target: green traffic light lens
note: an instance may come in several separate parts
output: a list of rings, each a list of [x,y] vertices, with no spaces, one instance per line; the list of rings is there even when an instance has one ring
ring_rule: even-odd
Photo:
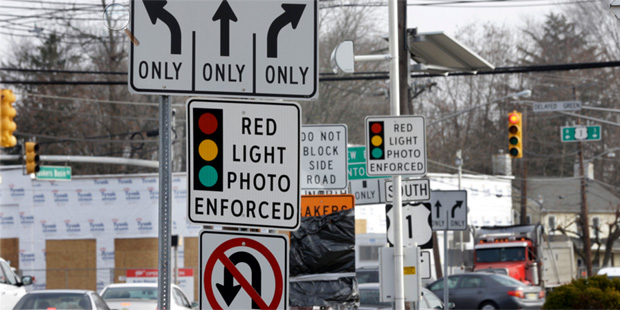
[[[514,157],[518,156],[519,154],[519,149],[515,148],[511,148],[509,151],[510,155]]]
[[[517,145],[519,143],[519,139],[515,137],[511,137],[509,140],[509,143],[512,145]]]

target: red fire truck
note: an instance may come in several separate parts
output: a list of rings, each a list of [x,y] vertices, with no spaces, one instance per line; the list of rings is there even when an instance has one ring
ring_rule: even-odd
[[[481,227],[475,230],[474,261],[474,271],[481,272],[491,272],[505,274],[527,284],[537,285],[547,288],[552,288],[569,282],[576,277],[576,263],[572,243],[565,235],[549,235],[544,233],[543,227],[539,224],[533,225],[491,226]]]

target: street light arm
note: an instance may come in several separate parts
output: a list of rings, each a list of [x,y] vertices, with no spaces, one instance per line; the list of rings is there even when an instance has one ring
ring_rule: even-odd
[[[611,122],[606,120],[577,114],[568,112],[564,112],[560,111],[558,112],[560,113],[571,116],[585,119],[595,121],[601,123],[620,127],[620,123]]]
[[[591,158],[584,160],[587,164],[595,159],[607,154],[613,152],[620,150],[620,147],[616,147],[605,151]]]
[[[462,110],[456,112],[450,115],[441,118],[430,123],[429,125],[434,125],[441,122],[446,120],[471,111],[487,105],[489,105],[502,100],[507,99],[514,99],[522,97],[527,97],[531,96],[531,90],[522,90],[522,91],[502,97],[498,98],[486,103],[481,104]]]

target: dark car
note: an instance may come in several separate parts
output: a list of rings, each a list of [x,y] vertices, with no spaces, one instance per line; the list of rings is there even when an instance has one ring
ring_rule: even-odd
[[[486,310],[501,309],[540,309],[545,301],[545,292],[540,286],[528,286],[523,283],[505,275],[490,273],[466,273],[464,274],[453,275],[448,277],[448,287],[449,301],[454,304],[454,309],[482,309]],[[426,286],[443,300],[444,279],[440,279]]]
[[[95,310],[111,310],[106,303],[96,292],[88,290],[62,289],[61,290],[52,289],[48,290],[33,291],[28,293],[21,298],[12,310],[31,310],[35,309],[46,310],[55,309],[59,310],[64,309]]]
[[[387,310],[392,309],[392,302],[380,302],[380,283],[366,283],[358,285],[360,296],[360,303],[359,310]],[[425,288],[421,288],[421,295],[420,306],[421,310],[433,309],[434,310],[443,310],[443,304],[439,298],[431,291]]]

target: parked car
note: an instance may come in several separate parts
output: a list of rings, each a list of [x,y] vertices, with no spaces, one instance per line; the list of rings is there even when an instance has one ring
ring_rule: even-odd
[[[392,309],[392,302],[380,302],[380,283],[366,283],[358,285],[360,297],[360,306],[357,310],[387,310]],[[443,310],[443,302],[431,291],[422,287],[421,292],[420,308],[424,309]]]
[[[601,268],[597,273],[597,275],[606,275],[609,279],[618,278],[620,279],[620,267],[604,267],[606,268]]]
[[[28,276],[25,276],[20,279],[6,260],[0,258],[0,310],[11,310],[21,297],[26,294],[25,286],[32,284],[32,277]]]
[[[504,309],[540,309],[545,301],[545,291],[540,286],[529,286],[513,278],[504,275],[492,273],[475,272],[448,276],[448,287],[449,301],[454,304],[454,309],[481,309],[485,310]],[[426,286],[443,300],[443,296],[444,282],[442,278]]]
[[[157,308],[158,296],[158,288],[157,283],[117,283],[106,286],[101,292],[101,296],[111,309],[136,310],[154,310]],[[191,310],[192,306],[185,294],[179,286],[172,284],[170,292],[170,310]]]
[[[49,290],[42,290],[29,292],[20,299],[13,309],[14,310],[27,310],[38,309],[43,310],[58,309],[101,310],[111,310],[105,302],[96,292],[88,290],[62,289],[64,290],[51,289]]]

